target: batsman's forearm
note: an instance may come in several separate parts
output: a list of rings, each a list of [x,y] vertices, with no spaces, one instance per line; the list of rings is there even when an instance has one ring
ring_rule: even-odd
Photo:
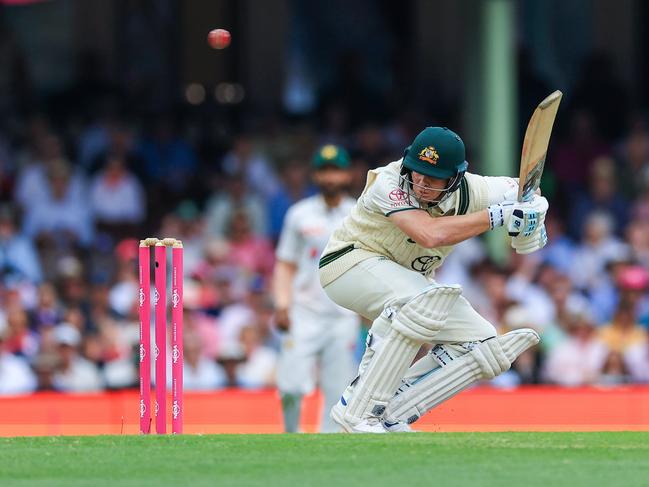
[[[486,209],[478,212],[464,215],[453,216],[431,219],[434,223],[429,239],[429,248],[433,248],[443,246],[454,245],[483,233],[490,229],[489,218]]]
[[[292,287],[297,268],[296,268],[295,264],[283,261],[277,261],[274,270],[272,284],[272,290],[275,308],[278,309],[288,309],[292,302]]]

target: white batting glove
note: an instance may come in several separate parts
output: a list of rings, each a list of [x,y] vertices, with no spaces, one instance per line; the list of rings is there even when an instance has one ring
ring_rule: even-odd
[[[515,201],[503,201],[503,202],[491,205],[487,209],[489,215],[490,227],[491,230],[509,223],[513,210],[518,203]]]
[[[528,254],[541,249],[547,244],[548,239],[544,223],[541,223],[531,235],[527,236],[520,235],[516,236],[511,239],[511,245],[517,254]]]
[[[510,236],[515,237],[519,235],[526,237],[530,237],[538,227],[543,224],[549,206],[546,198],[535,194],[531,200],[524,202],[517,202],[513,209],[508,225],[508,231]]]

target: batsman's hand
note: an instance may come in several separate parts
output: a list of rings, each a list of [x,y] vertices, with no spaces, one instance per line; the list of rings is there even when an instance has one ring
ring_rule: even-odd
[[[543,223],[529,236],[520,235],[513,237],[510,244],[517,254],[528,254],[541,249],[547,244],[548,239],[544,223]]]
[[[281,308],[275,310],[275,323],[278,330],[286,332],[290,330],[290,321],[289,312],[287,308]]]
[[[514,205],[508,225],[508,231],[510,236],[515,237],[519,236],[528,237],[532,236],[537,228],[544,224],[545,217],[549,206],[546,198],[539,195],[535,195],[528,201],[522,202],[518,202]]]

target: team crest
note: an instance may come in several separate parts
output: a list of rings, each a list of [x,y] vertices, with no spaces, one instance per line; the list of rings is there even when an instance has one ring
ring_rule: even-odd
[[[326,145],[322,148],[320,153],[322,158],[326,160],[331,160],[337,157],[338,153],[338,149],[333,145],[329,144],[327,145]]]
[[[436,150],[433,146],[428,146],[420,151],[418,155],[419,159],[428,162],[432,164],[437,164],[439,156]]]

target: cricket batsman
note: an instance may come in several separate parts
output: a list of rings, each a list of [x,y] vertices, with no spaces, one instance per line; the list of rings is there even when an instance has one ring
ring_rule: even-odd
[[[493,325],[477,313],[463,296],[460,286],[437,284],[432,275],[457,243],[504,225],[514,235],[510,245],[520,253],[528,253],[544,247],[547,240],[543,221],[548,208],[547,200],[535,192],[526,202],[517,202],[518,180],[507,177],[485,177],[467,172],[464,144],[460,137],[448,128],[428,127],[416,137],[401,159],[369,172],[365,188],[350,214],[333,233],[320,260],[320,281],[326,293],[334,302],[371,320],[372,324],[358,373],[331,411],[332,418],[347,432],[374,433],[409,431],[409,426],[437,405],[479,380],[490,379],[509,369],[519,354],[539,342],[539,336],[531,329],[516,330],[498,337]],[[413,364],[414,359],[422,344],[432,344],[432,351]]]
[[[354,352],[360,324],[360,316],[333,303],[326,295],[318,281],[318,260],[333,230],[338,227],[354,206],[355,200],[344,193],[351,182],[350,159],[344,148],[326,144],[316,152],[313,159],[313,178],[320,193],[295,203],[287,212],[277,249],[277,260],[273,278],[273,291],[276,310],[276,325],[283,333],[277,376],[286,432],[297,432],[303,396],[314,390],[318,379],[324,398],[323,418],[321,424],[321,432],[336,432],[340,428],[330,419],[329,412],[340,396],[340,392],[354,375]]]

